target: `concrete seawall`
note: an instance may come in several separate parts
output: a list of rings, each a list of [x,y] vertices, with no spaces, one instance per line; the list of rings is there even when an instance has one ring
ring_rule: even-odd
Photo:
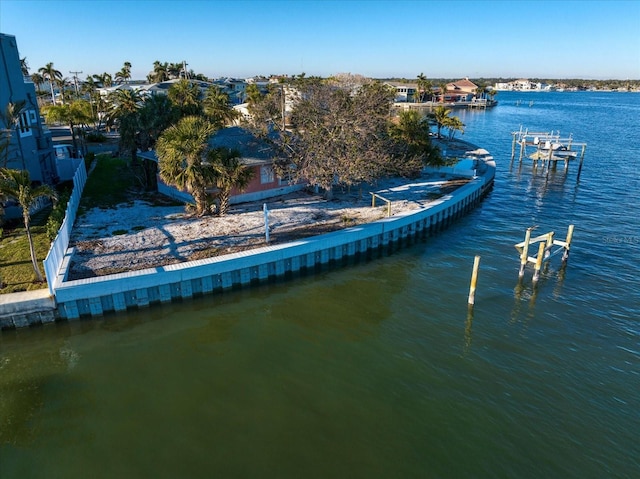
[[[439,228],[473,208],[491,188],[495,173],[495,163],[491,157],[479,160],[482,164],[477,176],[465,185],[419,210],[370,223],[302,240],[250,250],[218,257],[111,275],[71,281],[65,281],[67,267],[73,251],[69,251],[60,273],[60,282],[55,291],[55,319],[74,320],[84,317],[98,317],[106,313],[123,311],[202,295],[222,292],[235,287],[251,285],[359,256]],[[0,325],[3,329],[50,322],[50,314],[44,320],[37,315],[26,317],[7,316],[0,313]]]

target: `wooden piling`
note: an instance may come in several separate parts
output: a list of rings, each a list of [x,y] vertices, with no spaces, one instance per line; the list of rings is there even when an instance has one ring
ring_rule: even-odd
[[[567,261],[569,256],[570,248],[571,243],[574,229],[574,225],[569,225],[566,240],[565,238],[564,252],[562,257],[562,261],[563,263]]]
[[[546,243],[544,242],[540,242],[538,254],[536,258],[535,268],[533,278],[533,282],[535,283],[539,280],[540,272],[544,256],[544,252],[546,247]]]
[[[524,243],[520,258],[521,261],[519,273],[519,278],[523,278],[526,266],[528,259],[528,250],[530,241],[531,233],[531,227],[526,230]]]
[[[579,181],[580,176],[583,164],[586,147],[586,146],[584,143],[582,146],[582,150],[580,160],[576,181]]]
[[[474,261],[473,270],[471,280],[469,293],[468,300],[468,305],[473,306],[475,302],[475,293],[477,281],[478,272],[480,260],[481,257],[478,255],[476,255]]]
[[[544,258],[545,260],[549,258],[551,254],[551,250],[553,245],[553,242],[554,232],[551,232],[547,234],[547,238],[545,247]]]

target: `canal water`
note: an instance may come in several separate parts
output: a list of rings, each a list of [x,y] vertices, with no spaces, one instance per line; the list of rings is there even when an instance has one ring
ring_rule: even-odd
[[[499,165],[494,189],[478,208],[446,229],[407,248],[375,260],[260,287],[91,320],[4,332],[0,336],[0,478],[17,478],[342,478],[640,478],[640,202],[640,94],[588,92],[498,93],[498,107],[485,111],[455,111],[467,127],[462,138],[490,150]],[[511,132],[522,127],[533,131],[558,131],[588,145],[579,183],[576,164],[549,172],[533,171],[529,161],[511,164]],[[570,223],[576,225],[571,255],[565,268],[557,255],[547,263],[535,288],[530,268],[519,284],[517,243],[523,240],[526,227],[537,226],[534,235],[554,231],[562,240]],[[476,304],[471,315],[466,304],[474,255],[481,255]]]

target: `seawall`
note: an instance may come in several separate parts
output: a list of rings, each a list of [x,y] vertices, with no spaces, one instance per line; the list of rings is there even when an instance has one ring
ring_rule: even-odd
[[[290,243],[267,246],[233,254],[136,271],[71,281],[65,281],[67,267],[74,250],[69,250],[60,272],[58,284],[55,290],[55,308],[54,315],[56,320],[75,320],[85,317],[99,317],[106,313],[117,312],[220,292],[271,280],[347,259],[360,256],[440,228],[454,218],[461,216],[475,206],[492,187],[495,174],[495,163],[489,155],[478,159],[479,165],[476,176],[464,186],[418,210],[350,228]],[[0,309],[0,326],[4,329],[21,327],[53,321],[52,314],[47,312],[44,320],[39,314],[21,315],[5,315]],[[50,302],[46,311],[51,311]]]

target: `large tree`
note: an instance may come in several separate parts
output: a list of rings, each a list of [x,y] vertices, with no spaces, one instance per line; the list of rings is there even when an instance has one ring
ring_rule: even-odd
[[[87,125],[93,120],[92,107],[90,103],[86,100],[74,100],[72,102],[60,105],[51,105],[42,110],[48,122],[59,122],[68,125],[71,133],[73,146],[76,153],[80,151],[77,138],[78,134],[77,127]]]
[[[183,117],[177,124],[168,128],[160,137],[156,145],[156,152],[158,157],[160,178],[166,183],[190,193],[195,200],[195,213],[200,216],[207,213],[208,207],[206,189],[213,184],[216,176],[216,171],[211,163],[206,160],[209,149],[209,139],[216,129],[212,123],[202,117],[194,116]]]
[[[327,198],[332,198],[332,187],[337,184],[348,185],[373,181],[384,174],[390,155],[387,123],[394,92],[380,82],[370,81],[353,92],[319,81],[310,81],[300,85],[302,90],[292,112],[292,133],[281,132],[278,143],[288,160],[276,164],[279,175],[289,174],[296,180],[302,179],[325,190]]]
[[[55,191],[47,185],[34,186],[33,187],[28,170],[20,170],[0,168],[0,196],[5,196],[13,199],[19,203],[23,213],[23,219],[29,245],[32,263],[37,282],[43,282],[44,280],[39,268],[36,254],[30,228],[31,216],[31,209],[39,198],[43,197],[47,197],[55,201],[57,198]]]
[[[55,104],[54,86],[59,83],[63,79],[63,75],[59,70],[55,69],[52,62],[48,62],[45,66],[40,68],[38,72],[49,82],[51,91],[52,104]]]

